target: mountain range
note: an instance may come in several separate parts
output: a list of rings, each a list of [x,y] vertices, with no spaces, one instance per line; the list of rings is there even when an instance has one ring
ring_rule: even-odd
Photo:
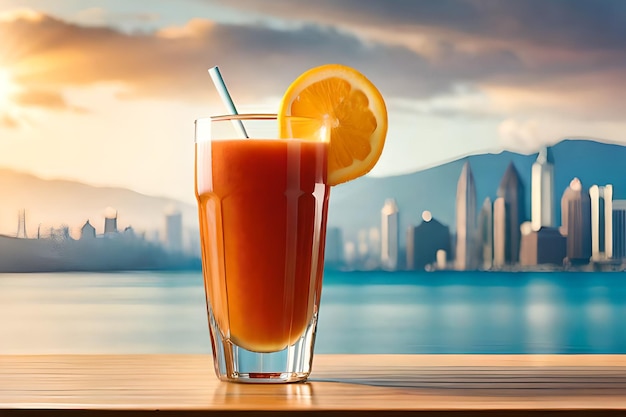
[[[479,154],[469,156],[431,168],[409,174],[382,178],[363,177],[336,187],[331,192],[328,224],[343,229],[344,238],[354,240],[359,230],[381,226],[381,211],[386,198],[395,198],[399,209],[401,245],[409,225],[420,225],[423,211],[429,210],[433,217],[455,231],[455,204],[457,183],[464,163],[469,162],[475,180],[478,210],[487,196],[494,201],[502,177],[509,164],[513,163],[519,174],[524,188],[524,199],[527,219],[530,220],[530,192],[531,168],[537,157],[537,153],[528,155],[505,151],[495,154]],[[564,140],[551,147],[554,158],[556,220],[560,225],[560,198],[572,179],[578,177],[586,189],[594,184],[612,184],[614,188],[614,199],[626,199],[626,147],[589,140]]]
[[[479,154],[469,156],[431,168],[404,175],[378,178],[368,176],[334,187],[331,191],[328,226],[341,227],[345,239],[354,240],[360,231],[380,226],[382,208],[386,199],[395,198],[400,212],[400,238],[403,243],[408,225],[419,225],[423,211],[429,210],[433,217],[454,231],[456,186],[463,164],[469,162],[475,179],[478,209],[486,197],[495,199],[498,186],[508,165],[514,163],[524,186],[526,217],[530,217],[530,189],[531,167],[538,154],[526,155],[506,151],[496,154]],[[110,206],[117,210],[119,227],[131,226],[136,230],[152,234],[163,233],[166,211],[175,209],[181,211],[185,228],[191,237],[197,232],[197,215],[195,205],[167,198],[146,195],[122,188],[97,187],[73,181],[41,179],[32,175],[0,168],[0,234],[16,235],[18,225],[18,211],[25,208],[28,235],[36,235],[39,224],[50,225],[68,224],[74,237],[78,235],[80,227],[88,220],[102,233],[105,209]],[[557,208],[557,223],[560,223],[560,197],[573,177],[578,177],[586,188],[594,184],[614,184],[614,199],[626,199],[626,147],[589,140],[564,140],[552,147],[555,164],[555,200]]]
[[[182,212],[183,226],[187,233],[197,230],[197,211],[196,206],[165,197],[151,196],[122,188],[108,187],[98,187],[74,181],[60,180],[47,180],[26,173],[0,168],[0,234],[15,236],[18,229],[18,214],[20,210],[25,210],[26,229],[28,237],[35,237],[41,224],[43,230],[39,231],[45,235],[50,227],[68,226],[73,237],[77,238],[83,225],[88,221],[96,228],[97,233],[103,233],[105,213],[113,209],[117,211],[119,231],[129,226],[139,233],[145,233],[147,238],[154,239],[164,234],[166,213],[176,210]]]

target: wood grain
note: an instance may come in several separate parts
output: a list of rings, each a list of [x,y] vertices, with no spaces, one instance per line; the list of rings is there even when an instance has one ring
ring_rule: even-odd
[[[201,415],[262,415],[279,412],[290,415],[299,412],[309,415],[458,415],[528,415],[531,411],[536,415],[626,415],[626,355],[316,355],[312,379],[306,383],[282,385],[248,385],[219,382],[214,376],[210,355],[63,355],[30,356],[0,356],[0,416],[129,416],[152,415],[158,410],[158,416]]]

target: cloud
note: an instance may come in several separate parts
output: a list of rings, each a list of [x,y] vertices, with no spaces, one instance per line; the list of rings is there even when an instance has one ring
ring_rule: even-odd
[[[390,74],[397,82],[382,83],[394,94],[403,95],[398,86],[405,82],[408,98],[417,98],[409,80],[413,78],[431,86],[433,95],[448,95],[457,83],[471,85],[494,95],[493,110],[501,114],[497,107],[503,104],[508,111],[530,113],[537,109],[567,113],[574,117],[584,114],[588,117],[615,117],[626,110],[626,102],[617,99],[615,91],[626,87],[626,49],[623,45],[626,38],[626,2],[619,0],[552,0],[548,2],[541,0],[510,1],[502,0],[445,0],[431,1],[395,0],[391,2],[380,0],[320,0],[313,2],[302,0],[274,0],[261,3],[253,0],[204,0],[226,6],[265,14],[269,19],[336,28],[343,33],[349,33],[374,45],[385,45],[410,51],[426,61],[426,65],[413,66],[410,70]],[[403,66],[403,60],[386,60],[381,63],[371,63],[373,73],[383,66]],[[438,109],[442,113],[456,113],[456,109]],[[508,98],[498,93],[506,91],[511,94]],[[515,97],[527,97],[518,103]]]
[[[63,95],[56,91],[37,89],[30,89],[26,90],[22,90],[11,97],[13,104],[23,107],[35,107],[50,110],[68,110],[80,113],[89,113],[88,109],[84,107],[72,105],[68,103]]]
[[[0,36],[7,40],[0,45],[0,59],[20,69],[15,79],[22,83],[50,87],[93,84],[100,82],[121,82],[127,84],[128,96],[205,100],[211,87],[205,70],[218,63],[238,95],[280,96],[291,81],[307,68],[329,62],[339,62],[359,68],[378,85],[385,94],[406,97],[426,97],[448,92],[458,80],[475,82],[496,74],[522,71],[518,58],[512,52],[499,50],[470,55],[456,53],[452,44],[441,41],[436,46],[439,61],[416,53],[405,45],[372,42],[340,28],[307,24],[288,29],[279,29],[262,24],[226,25],[203,19],[192,19],[185,26],[164,28],[154,33],[131,34],[104,27],[81,26],[40,14],[38,19],[17,18],[0,22]]]
[[[128,33],[108,27],[76,24],[31,11],[3,15],[0,19],[0,64],[11,67],[16,80],[28,91],[49,93],[47,103],[60,106],[62,97],[51,94],[66,87],[114,83],[125,88],[119,96],[126,99],[153,99],[206,103],[217,99],[205,69],[215,65],[220,66],[235,100],[242,105],[257,102],[266,96],[280,97],[291,81],[308,68],[328,62],[339,62],[359,68],[380,88],[386,98],[416,102],[411,106],[419,112],[445,117],[459,116],[530,119],[539,114],[557,114],[561,117],[618,118],[626,111],[626,101],[620,100],[615,92],[626,87],[626,50],[621,46],[626,33],[626,2],[612,1],[554,0],[548,3],[530,0],[524,2],[464,0],[440,0],[435,2],[364,0],[329,1],[275,0],[261,3],[250,0],[230,0],[222,4],[265,14],[268,19],[234,25],[196,18],[181,26],[162,28],[151,33]],[[82,11],[95,22],[107,22],[111,15],[107,11],[95,8]]]
[[[78,11],[72,16],[71,20],[79,23],[83,25],[100,26],[112,26],[116,27],[127,23],[133,23],[137,22],[142,23],[157,23],[160,19],[159,14],[147,12],[143,13],[115,13],[100,7],[92,7]]]
[[[37,19],[17,18],[0,22],[0,64],[12,67],[15,80],[23,86],[50,89],[110,82],[123,83],[127,88],[126,97],[157,97],[162,99],[207,100],[211,86],[205,69],[217,64],[221,67],[234,93],[243,96],[281,95],[292,80],[304,70],[328,62],[343,62],[362,69],[390,92],[408,92],[413,95],[431,94],[438,89],[446,89],[447,79],[425,81],[407,76],[411,73],[418,74],[428,70],[428,62],[404,48],[368,45],[352,35],[347,35],[332,29],[307,26],[287,32],[260,25],[225,25],[202,19],[195,19],[180,27],[165,28],[157,32],[148,34],[129,34],[103,27],[90,27],[73,24],[45,15],[39,15]]]
[[[502,121],[498,127],[499,139],[510,149],[522,151],[531,151],[539,147],[541,144],[546,143],[546,138],[541,138],[539,126],[537,121],[532,119],[522,121],[515,119],[507,119]]]
[[[0,12],[0,22],[12,22],[18,20],[22,20],[31,21],[35,22],[40,21],[44,18],[43,14],[28,8],[19,8],[21,9],[16,9],[4,11]]]
[[[395,0],[391,2],[383,0],[320,0],[313,2],[306,0],[274,0],[261,3],[255,0],[204,0],[209,3],[216,3],[245,10],[252,10],[286,19],[315,21],[321,24],[344,25],[358,27],[364,31],[371,26],[393,28],[395,34],[413,31],[422,31],[440,35],[453,34],[518,43],[558,46],[562,48],[607,49],[621,50],[626,36],[626,6],[622,0],[552,0],[548,2],[541,0],[526,0],[522,2],[513,2],[506,0],[445,0],[431,1]]]
[[[13,96],[14,103],[26,107],[43,107],[53,109],[64,109],[69,107],[62,95],[56,92],[41,90],[30,90],[21,92]]]
[[[412,113],[447,118],[466,118],[475,119],[498,118],[498,111],[492,107],[492,101],[491,97],[481,90],[471,87],[463,85],[458,85],[454,87],[452,92],[421,100],[401,99],[391,99],[388,103],[390,108]]]
[[[0,128],[5,128],[12,129],[16,128],[20,126],[20,124],[19,120],[8,113],[6,112],[0,112]]]

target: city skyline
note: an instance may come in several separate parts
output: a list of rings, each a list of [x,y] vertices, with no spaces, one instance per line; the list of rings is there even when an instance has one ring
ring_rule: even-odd
[[[157,234],[149,236],[144,233],[137,233],[132,226],[118,227],[118,210],[107,206],[101,219],[103,226],[103,232],[99,234],[89,218],[79,228],[79,236],[71,236],[69,226],[51,227],[43,230],[39,227],[36,234],[29,236],[26,230],[27,218],[24,210],[19,213],[18,231],[15,236],[0,235],[0,272],[49,272],[82,271],[183,270],[200,270],[200,248],[198,232],[189,233],[183,229],[182,212],[170,209],[164,213],[165,235],[161,237]]]
[[[545,157],[544,152],[542,151],[528,158],[534,162],[528,165],[522,164],[528,167],[523,169],[524,175],[520,178],[516,168],[519,162],[519,158],[515,164],[510,161],[506,165],[501,157],[507,156],[501,154],[498,158],[503,167],[507,167],[501,177],[495,182],[497,176],[489,174],[492,178],[491,182],[494,189],[487,193],[495,196],[500,195],[495,202],[488,197],[481,200],[483,204],[479,206],[477,198],[473,206],[476,214],[472,217],[476,217],[475,224],[476,233],[480,233],[482,237],[480,242],[476,242],[471,252],[473,255],[472,263],[484,269],[489,269],[493,260],[494,248],[493,211],[492,206],[496,203],[498,199],[504,197],[504,190],[507,188],[505,184],[510,183],[511,172],[513,173],[514,183],[520,182],[521,183],[532,184],[532,175],[536,175],[537,170],[531,169],[536,167],[537,161],[541,162]],[[353,259],[367,266],[368,269],[375,268],[381,265],[381,260],[380,256],[382,252],[381,244],[384,241],[381,235],[383,228],[370,226],[369,228],[362,230],[358,233],[358,239],[353,241],[352,247],[345,247],[336,243],[338,239],[335,239],[335,243],[330,246],[341,246],[341,253],[334,258],[330,258],[336,266],[343,255],[344,260]],[[608,157],[600,160],[599,162],[605,165],[606,174],[595,175],[593,181],[599,184],[605,184],[598,187],[598,192],[601,192],[603,197],[611,196],[610,202],[615,201],[618,208],[620,203],[620,198],[623,198],[625,188],[623,183],[619,181],[620,185],[616,188],[611,183],[617,171],[609,169],[613,164],[607,164],[611,159]],[[399,269],[403,268],[406,262],[409,262],[409,256],[405,253],[408,243],[409,235],[410,231],[398,221],[398,233],[397,231],[398,240],[404,240],[404,243],[398,245],[398,257],[397,266],[389,265],[385,269]],[[552,174],[556,174],[557,178],[563,174],[563,170],[569,170],[567,175],[573,175],[577,173],[577,169],[571,170],[572,164],[566,162],[568,153],[563,153],[563,148],[559,146],[555,152],[562,156],[560,168],[555,171],[553,166],[549,167]],[[29,225],[28,216],[25,220],[22,215],[18,216],[12,216],[13,232],[19,222],[18,230],[20,227],[29,229],[29,238],[34,236],[33,229]],[[607,155],[618,157],[616,160],[620,160],[620,154],[626,150],[626,147],[611,148],[611,147],[604,149],[604,145],[593,145],[600,146],[597,150],[605,150]],[[350,233],[346,233],[344,228],[341,227],[341,223],[331,222],[328,229],[337,229],[342,238],[346,237],[346,243],[353,239]],[[443,258],[437,256],[437,259],[443,259],[449,262],[458,260],[454,254],[456,250],[456,241],[452,243],[451,250],[446,250]],[[426,220],[426,213],[430,219],[434,218],[439,224],[441,219],[439,210],[434,210],[422,212],[422,218]],[[396,219],[407,219],[406,210],[410,210],[410,207],[393,202],[397,206],[392,210],[395,214],[396,208],[403,212],[400,216],[394,215]],[[572,151],[568,155],[577,155],[581,153],[577,141],[563,144]],[[464,171],[469,169],[468,160],[460,160],[464,165],[458,165],[461,172],[456,174],[458,176],[457,183],[457,189]],[[529,222],[525,230],[535,232],[532,226],[532,210],[529,210],[523,217]],[[175,206],[170,205],[167,209],[161,208],[159,217],[163,218],[170,212],[176,212]],[[567,223],[568,209],[566,208],[563,214],[563,221],[560,228],[566,235]],[[444,196],[453,194],[450,188],[440,188],[442,194],[435,199],[448,198]],[[528,190],[527,194],[520,200],[531,201],[534,193],[533,190]],[[485,191],[484,186],[485,177],[481,176],[481,181],[476,187],[484,194]],[[434,208],[440,206],[438,202],[430,197],[427,200],[429,205]],[[191,214],[187,214],[186,219],[190,216],[195,221],[197,214],[194,207],[190,207]],[[546,234],[547,225],[539,237],[541,239],[549,238]],[[114,209],[110,208],[97,216],[106,216],[106,212],[114,212]],[[77,232],[77,226],[74,226],[73,238],[77,238],[79,232]],[[599,219],[604,225],[604,230],[608,230],[607,221]],[[57,226],[51,228],[45,226],[44,231],[55,229],[61,229]],[[613,233],[604,232],[605,240],[609,238]],[[601,203],[606,212],[608,206],[603,199]],[[527,258],[522,262],[529,266],[528,262],[538,262],[528,260],[532,258]],[[123,215],[125,222],[129,221],[124,208]],[[510,261],[501,261],[499,266],[512,263]],[[588,187],[592,182],[586,182],[584,187],[592,189],[593,191],[594,187]],[[565,203],[562,198],[560,206],[567,207],[569,203]],[[485,167],[478,163],[479,171],[483,171]],[[93,223],[94,227],[100,227],[99,221]],[[583,147],[587,146],[592,143],[588,143],[580,142]],[[589,225],[589,236],[593,235],[591,227]],[[82,222],[86,219],[93,219],[92,217],[84,216]],[[456,269],[468,269],[461,266],[457,266]],[[442,226],[447,227],[448,222],[443,222]],[[581,184],[573,186],[575,188],[581,188]],[[412,226],[419,226],[419,222],[415,222]],[[588,212],[591,213],[592,209],[590,204]],[[450,228],[450,234],[456,232]],[[554,210],[556,215],[561,214],[556,210]],[[568,188],[571,188],[572,182],[571,180]],[[555,188],[554,194],[557,194],[557,189]],[[164,232],[161,232],[161,236],[165,236]],[[515,252],[519,252],[521,257],[521,249]],[[532,208],[532,203],[527,206]],[[337,251],[332,249],[331,253]],[[603,252],[605,257],[606,249]],[[163,226],[167,223],[163,221]],[[595,260],[599,260],[596,255]],[[612,200],[613,195],[616,199]],[[597,174],[598,170],[593,172]],[[574,182],[579,181],[576,178]],[[88,193],[82,193],[88,196]],[[133,205],[129,207],[134,207],[137,205]],[[72,222],[63,222],[66,224]],[[582,169],[581,165],[578,170]],[[553,161],[553,157],[549,157]],[[592,162],[591,166],[595,166]],[[404,200],[401,196],[400,200]],[[594,241],[598,241],[597,237]],[[527,244],[531,241],[527,240]],[[603,154],[604,151],[598,154]],[[593,162],[593,159],[588,160]],[[39,230],[36,234],[39,235]],[[555,238],[559,236],[554,235]]]
[[[98,238],[126,232],[130,232],[150,241],[159,241],[169,250],[173,252],[194,252],[198,249],[191,246],[189,242],[194,241],[199,241],[199,237],[195,240],[189,237],[200,232],[187,230],[183,225],[183,215],[181,211],[169,206],[163,211],[164,229],[162,236],[157,229],[142,231],[136,231],[132,224],[125,224],[122,228],[118,224],[118,211],[110,206],[105,208],[99,218],[100,222],[96,222],[91,218],[87,218],[83,223],[76,225],[65,223],[55,226],[37,227],[37,233],[29,233],[27,212],[25,209],[18,212],[17,221],[17,233],[13,234],[0,233],[0,236],[22,239],[40,239],[51,238],[60,233],[64,234],[67,239],[78,240],[84,239],[86,234]]]
[[[421,224],[408,226],[405,249],[405,266],[396,269],[433,269],[483,270],[550,265],[554,267],[577,267],[593,264],[617,265],[616,261],[626,263],[625,237],[626,233],[626,200],[613,200],[613,184],[584,186],[575,176],[560,197],[561,225],[557,228],[554,220],[556,213],[554,181],[555,162],[551,147],[546,147],[538,152],[530,174],[531,192],[531,213],[525,213],[523,181],[514,163],[510,162],[501,177],[494,203],[488,196],[479,207],[470,162],[464,162],[458,179],[456,193],[456,233],[452,234],[430,211],[423,212]],[[402,210],[390,196],[382,207],[381,231],[388,227],[390,213],[401,216]],[[381,255],[380,268],[389,269],[386,259]],[[353,259],[346,263],[358,269],[358,262]],[[441,234],[447,235],[449,239],[440,239]],[[384,237],[382,251],[386,251]],[[362,253],[361,258],[367,258],[367,253]],[[453,253],[449,247],[456,247]]]
[[[382,0],[363,2],[313,2],[273,0],[261,3],[244,0],[179,0],[138,1],[0,0],[0,165],[49,178],[78,180],[98,186],[116,186],[193,203],[193,119],[224,111],[205,70],[218,64],[241,111],[275,111],[285,88],[305,69],[332,61],[359,69],[377,85],[386,99],[390,117],[388,139],[383,156],[370,175],[374,178],[413,172],[472,154],[508,150],[530,153],[565,138],[594,138],[610,143],[625,143],[624,101],[615,92],[626,84],[622,38],[626,15],[620,2],[580,0],[554,1],[548,6],[535,0],[518,3],[447,0],[443,3],[398,1],[391,7]]]

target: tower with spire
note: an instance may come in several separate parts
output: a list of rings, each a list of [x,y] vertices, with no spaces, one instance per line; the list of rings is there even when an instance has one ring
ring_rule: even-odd
[[[555,223],[554,184],[554,160],[551,147],[545,147],[541,149],[535,162],[532,166],[531,177],[531,222],[533,231],[537,231],[542,227],[553,227]]]
[[[464,164],[457,184],[456,205],[456,250],[455,267],[459,270],[465,270],[477,268],[476,231],[476,191],[474,179],[469,161]]]
[[[574,178],[563,194],[561,201],[562,213],[562,221],[561,234],[567,237],[567,258],[570,263],[588,263],[592,254],[591,235],[591,204],[589,192],[583,189],[582,183],[578,178]]]
[[[487,270],[491,268],[493,263],[493,206],[490,198],[486,197],[483,203],[480,213],[479,212],[478,224],[480,248],[480,255],[483,269]]]
[[[591,207],[590,213],[591,217],[591,229],[592,259],[595,261],[601,261],[613,258],[613,226],[612,222],[613,218],[613,188],[611,184],[603,186],[594,185],[590,187],[589,192]]]
[[[523,185],[515,165],[511,162],[507,168],[503,176],[497,191],[497,198],[494,203],[494,237],[493,241],[494,247],[494,266],[512,265],[519,262],[521,233],[520,228],[522,222],[526,220],[524,211],[523,190]]]
[[[399,252],[399,210],[395,199],[387,199],[381,211],[381,261],[383,268],[390,270],[394,270],[398,268]]]

